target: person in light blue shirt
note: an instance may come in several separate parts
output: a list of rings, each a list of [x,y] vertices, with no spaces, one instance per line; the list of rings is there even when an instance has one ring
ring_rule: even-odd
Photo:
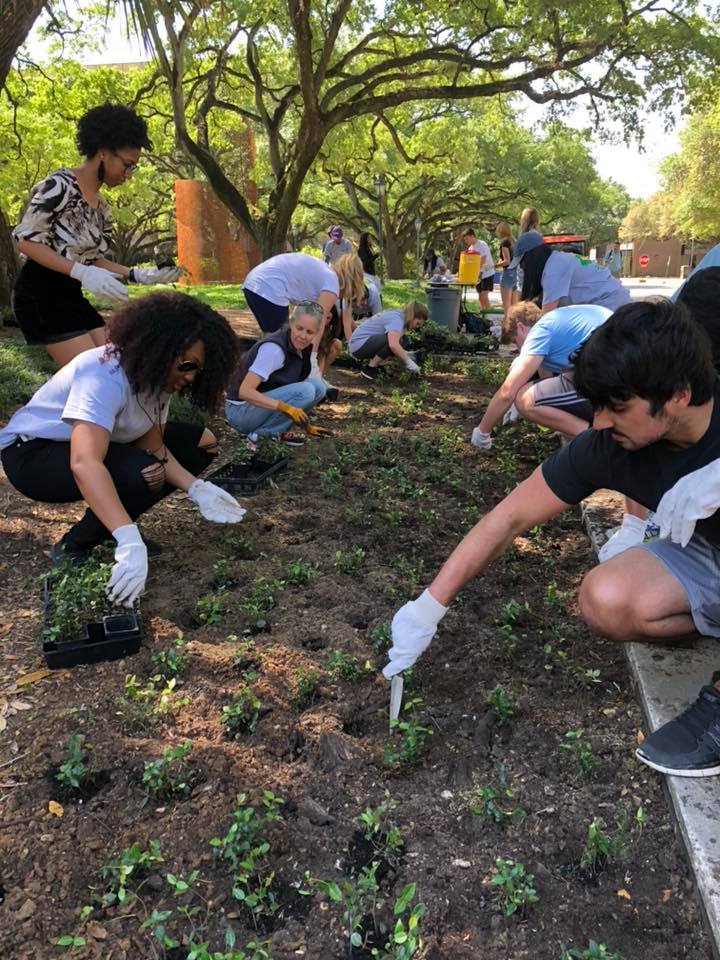
[[[620,279],[622,271],[622,255],[619,241],[615,241],[607,252],[604,261],[604,265],[615,279]]]
[[[544,315],[532,301],[523,301],[510,308],[503,338],[507,342],[514,342],[520,349],[520,354],[512,363],[508,376],[492,398],[480,423],[472,432],[471,443],[479,449],[486,450],[492,446],[491,431],[500,420],[514,419],[513,412],[527,419],[572,437],[588,428],[592,420],[592,409],[589,403],[575,392],[572,374],[573,356],[581,345],[611,314],[611,310],[592,304],[560,307]],[[528,382],[539,373],[540,379]]]

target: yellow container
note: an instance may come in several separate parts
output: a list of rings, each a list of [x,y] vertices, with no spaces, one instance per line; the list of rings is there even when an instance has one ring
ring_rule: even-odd
[[[471,251],[465,251],[460,254],[458,277],[458,283],[466,285],[473,285],[477,284],[480,273],[481,261],[481,256],[479,252]]]

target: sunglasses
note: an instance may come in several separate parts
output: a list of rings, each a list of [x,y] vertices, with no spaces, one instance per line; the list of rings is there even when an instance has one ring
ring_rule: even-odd
[[[177,362],[176,370],[183,373],[197,371],[198,373],[202,372],[204,368],[198,363],[192,360],[185,360]]]
[[[125,172],[129,174],[133,172],[137,169],[138,163],[125,160],[118,152],[113,150],[112,154],[120,160],[123,165]]]

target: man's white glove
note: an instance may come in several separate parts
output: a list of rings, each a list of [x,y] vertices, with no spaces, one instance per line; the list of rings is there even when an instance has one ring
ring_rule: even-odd
[[[492,448],[492,439],[490,433],[484,433],[477,427],[473,429],[471,436],[471,444],[481,450],[488,450]]]
[[[630,514],[624,514],[621,526],[612,534],[598,552],[599,563],[605,562],[620,553],[632,547],[642,544],[645,535],[647,520]]]
[[[416,375],[420,374],[421,370],[419,366],[415,361],[409,358],[405,364],[405,367],[408,372]]]
[[[696,521],[711,516],[720,508],[720,458],[679,479],[672,488],[665,493],[661,499],[655,514],[655,522],[660,528],[660,538],[668,538],[685,548],[694,533]]]
[[[104,268],[74,262],[70,276],[80,282],[83,288],[94,294],[121,302],[128,301],[128,293],[127,288],[114,273]]]
[[[396,674],[413,665],[422,652],[429,646],[436,632],[438,623],[449,609],[440,603],[426,589],[417,600],[408,602],[396,612],[391,624],[392,645],[388,651],[389,661],[382,671],[385,678],[390,679]]]
[[[505,425],[515,422],[519,417],[519,413],[514,403],[513,403],[504,415],[503,417],[502,424]]]
[[[174,283],[180,276],[182,271],[176,267],[149,268],[133,267],[130,272],[128,280],[131,282],[148,285],[153,284],[167,284]]]
[[[210,482],[197,479],[189,486],[187,493],[191,500],[197,505],[200,512],[204,518],[216,523],[236,523],[241,521],[246,512],[231,494]]]
[[[115,560],[106,589],[109,599],[114,603],[131,607],[144,588],[148,573],[147,549],[135,524],[128,524],[117,528],[111,532],[117,543],[114,555]]]

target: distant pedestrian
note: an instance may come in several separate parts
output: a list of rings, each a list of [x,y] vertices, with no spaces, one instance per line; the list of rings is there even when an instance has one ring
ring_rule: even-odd
[[[365,232],[360,234],[357,253],[362,263],[364,272],[372,277],[376,277],[376,272],[375,265],[380,255],[379,251],[374,245],[376,240],[370,232]]]
[[[328,231],[328,239],[324,244],[322,252],[323,258],[327,264],[331,265],[337,261],[340,257],[353,252],[353,246],[350,240],[344,238],[342,228],[338,226],[331,226]]]
[[[432,246],[426,247],[420,264],[422,275],[429,279],[440,274],[444,274],[447,268],[441,256],[437,254]]]
[[[622,272],[622,256],[619,241],[615,241],[607,252],[604,261],[604,265],[616,279],[620,279]]]

